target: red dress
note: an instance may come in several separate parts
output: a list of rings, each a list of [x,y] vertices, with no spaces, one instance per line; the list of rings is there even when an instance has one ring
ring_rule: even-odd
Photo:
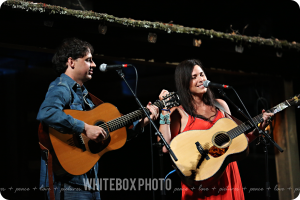
[[[182,189],[182,200],[240,200],[244,200],[244,196],[242,184],[237,164],[236,162],[229,163],[219,181],[212,185],[208,187],[208,189],[204,188],[202,189],[196,188],[192,190],[188,188],[185,184],[181,183]],[[197,117],[193,123],[193,119],[189,114],[188,122],[183,132],[191,130],[205,130],[211,128],[215,123],[219,119],[224,117],[223,113],[218,110],[217,114],[212,122],[206,121]]]

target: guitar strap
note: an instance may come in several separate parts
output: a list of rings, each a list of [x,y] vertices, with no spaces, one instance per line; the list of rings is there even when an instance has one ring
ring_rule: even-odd
[[[52,163],[53,165],[52,159],[53,161],[52,157],[53,147],[50,141],[50,138],[48,132],[47,134],[47,130],[45,130],[42,124],[42,123],[39,124],[38,133],[39,141],[39,145],[42,151],[46,157],[47,158],[47,162],[48,180],[49,186],[50,192],[49,190],[50,196],[50,200],[55,200],[54,190],[53,183],[53,168]]]
[[[47,164],[48,178],[49,186],[50,192],[49,190],[50,196],[50,200],[55,200],[54,190],[53,181],[53,156],[55,156],[53,147],[51,143],[47,127],[45,125],[45,128],[41,122],[38,129],[39,144],[42,151],[46,155],[47,159]],[[103,103],[104,102],[92,94],[90,93],[89,92],[89,97],[90,97],[95,106],[97,106]]]
[[[214,106],[217,107],[217,108],[225,113],[225,117],[229,118],[233,120],[239,125],[243,123],[243,122],[231,115],[225,111],[225,110],[218,101],[214,101]]]
[[[96,107],[97,106],[101,104],[104,103],[104,102],[89,92],[89,94],[88,92],[89,96]]]

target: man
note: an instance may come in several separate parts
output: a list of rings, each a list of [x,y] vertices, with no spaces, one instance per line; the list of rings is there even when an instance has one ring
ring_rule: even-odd
[[[75,38],[71,38],[64,41],[55,54],[52,60],[57,72],[62,75],[50,84],[45,99],[40,108],[37,118],[45,127],[49,126],[63,133],[70,134],[80,134],[82,133],[92,140],[98,142],[105,138],[106,134],[105,130],[98,126],[91,125],[67,115],[63,111],[63,109],[85,110],[89,110],[93,108],[94,104],[89,96],[87,89],[85,88],[83,84],[92,78],[93,70],[96,66],[92,58],[93,48],[89,43]],[[55,199],[61,199],[62,195],[64,199],[100,199],[99,184],[95,190],[92,186],[88,185],[89,190],[84,190],[84,184],[88,183],[88,178],[93,178],[97,179],[98,165],[96,162],[95,166],[86,173],[78,176],[73,176],[69,175],[62,178],[54,177]],[[40,187],[48,187],[47,163],[47,159],[42,157],[41,163],[40,182]],[[134,127],[133,129],[137,132],[143,127],[149,123],[148,117],[133,123]],[[151,113],[151,118],[155,120],[158,116],[158,107],[149,104],[147,106]]]

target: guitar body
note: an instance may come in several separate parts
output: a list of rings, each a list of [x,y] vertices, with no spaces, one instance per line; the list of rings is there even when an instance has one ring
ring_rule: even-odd
[[[126,142],[127,138],[126,128],[123,127],[112,132],[108,130],[109,134],[109,137],[101,143],[96,143],[88,138],[85,134],[81,134],[81,137],[84,142],[85,150],[82,149],[76,136],[72,134],[67,134],[61,133],[52,128],[49,128],[49,133],[51,142],[58,160],[64,170],[71,174],[76,175],[80,175],[85,173],[91,169],[101,157],[104,154],[109,151],[118,149],[122,147]],[[89,111],[67,110],[63,110],[67,115],[71,115],[72,117],[91,125],[96,125],[100,122],[104,123],[122,116],[114,105],[108,103],[104,103]]]
[[[222,138],[226,137],[228,131],[238,126],[233,120],[226,118],[222,118],[217,121],[209,130],[192,130],[181,133],[171,140],[170,146],[174,153],[177,157],[179,161],[176,161],[171,157],[179,175],[185,184],[190,187],[199,186],[206,187],[218,180],[222,175],[226,167],[230,162],[244,158],[248,155],[248,140],[244,134],[239,135],[233,139],[229,139],[221,144],[215,142],[219,140],[218,138]],[[199,142],[201,146],[207,154],[201,154],[196,145],[195,142]]]

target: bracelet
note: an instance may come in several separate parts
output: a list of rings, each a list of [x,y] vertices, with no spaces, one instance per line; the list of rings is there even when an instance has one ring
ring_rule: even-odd
[[[170,109],[162,109],[162,111],[166,111],[170,112]]]
[[[169,117],[170,119],[170,114],[163,115],[161,112],[160,117],[160,124],[170,124],[170,120]]]

